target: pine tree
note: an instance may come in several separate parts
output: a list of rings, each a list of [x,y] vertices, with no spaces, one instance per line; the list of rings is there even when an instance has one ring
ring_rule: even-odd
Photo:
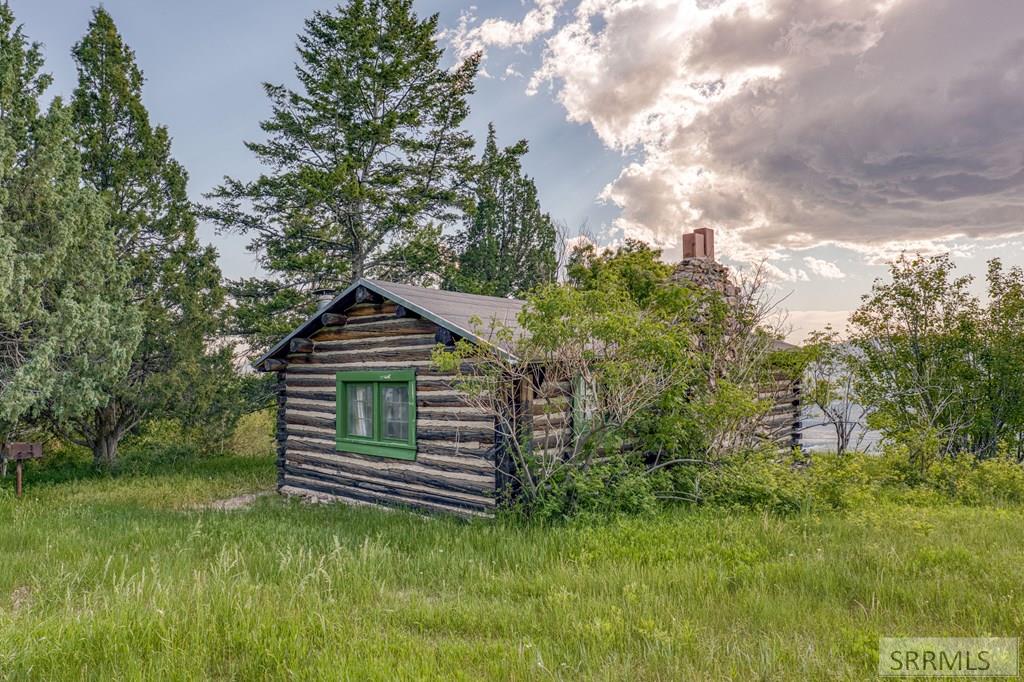
[[[0,4],[0,441],[23,438],[44,412],[67,420],[92,409],[104,399],[103,387],[122,378],[139,337],[139,319],[123,301],[124,271],[117,258],[105,208],[94,191],[81,185],[79,156],[75,148],[70,112],[57,98],[43,114],[38,101],[51,81],[41,70],[43,63],[40,46],[28,42],[7,4]]]
[[[264,86],[272,105],[272,117],[261,125],[269,139],[246,145],[270,171],[250,183],[228,178],[208,196],[218,202],[205,213],[224,229],[253,235],[250,250],[258,254],[260,265],[272,277],[234,282],[232,292],[238,303],[238,331],[266,342],[290,327],[314,307],[312,292],[321,288],[337,289],[364,275],[410,282],[438,281],[444,257],[440,226],[457,218],[464,207],[464,183],[472,163],[472,138],[461,129],[479,62],[478,55],[448,72],[439,65],[444,51],[436,44],[437,15],[421,20],[412,12],[412,0],[352,0],[331,12],[317,12],[306,23],[298,45],[298,91],[270,83]]]
[[[492,123],[489,127],[486,145],[478,168],[475,209],[468,218],[457,269],[445,285],[461,291],[504,297],[521,294],[543,283],[554,281],[557,275],[556,230],[549,214],[541,212],[534,181],[522,173],[521,158],[528,152],[528,143],[524,140],[503,149],[498,148],[495,129]]]
[[[85,183],[100,195],[108,207],[108,226],[115,233],[118,259],[128,268],[128,281],[122,295],[144,318],[142,341],[133,355],[127,379],[107,386],[108,399],[85,418],[64,421],[63,426],[92,450],[97,464],[108,466],[116,461],[119,440],[148,416],[173,416],[183,377],[196,374],[188,370],[205,356],[208,338],[217,331],[224,295],[214,249],[199,245],[196,234],[197,220],[187,195],[187,173],[171,155],[171,141],[166,127],[152,125],[141,98],[144,79],[131,49],[125,44],[109,14],[103,8],[95,9],[85,37],[72,49],[79,76],[72,106]]]

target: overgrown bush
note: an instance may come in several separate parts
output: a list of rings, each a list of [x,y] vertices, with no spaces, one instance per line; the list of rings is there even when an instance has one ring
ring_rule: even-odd
[[[542,523],[575,517],[595,517],[622,514],[640,515],[653,513],[661,508],[661,497],[670,486],[667,472],[650,472],[637,459],[626,456],[615,456],[592,466],[562,469],[560,475],[550,478],[534,497],[520,500],[512,504],[509,511],[513,517]]]
[[[950,500],[972,506],[989,505],[1018,504],[1024,503],[1024,467],[1004,454],[990,459],[980,460],[968,454],[956,457],[944,458],[933,463],[928,469],[927,484]]]
[[[781,461],[766,453],[754,452],[735,456],[708,467],[689,466],[677,469],[673,476],[678,490],[690,494],[696,503],[732,508],[761,510],[782,513],[792,513],[809,508],[812,502],[809,477],[795,467],[791,457]]]

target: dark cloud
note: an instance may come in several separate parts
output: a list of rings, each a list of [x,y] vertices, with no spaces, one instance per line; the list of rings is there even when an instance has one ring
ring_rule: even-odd
[[[884,243],[941,241],[955,235],[986,238],[1024,231],[1024,3],[1017,0],[848,0],[769,0],[749,3],[738,0],[701,4],[605,0],[581,3],[574,21],[558,30],[549,42],[545,65],[534,82],[550,81],[573,120],[589,122],[609,146],[641,148],[643,160],[626,168],[604,195],[622,207],[620,228],[674,242],[683,226],[712,225],[724,228],[734,242],[756,251],[806,247],[831,242],[861,248]]]

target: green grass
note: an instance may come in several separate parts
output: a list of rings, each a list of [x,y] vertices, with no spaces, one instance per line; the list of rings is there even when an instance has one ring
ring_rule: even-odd
[[[269,496],[247,510],[227,512],[198,508],[212,500],[272,486],[272,463],[266,457],[169,462],[147,474],[69,480],[58,472],[31,472],[25,500],[13,500],[8,478],[0,495],[0,679],[326,679],[631,679],[866,679],[875,671],[879,635],[1024,635],[1024,528],[1021,509],[877,506],[842,514],[788,516],[681,509],[656,517],[538,528],[426,518],[405,513],[300,504]]]

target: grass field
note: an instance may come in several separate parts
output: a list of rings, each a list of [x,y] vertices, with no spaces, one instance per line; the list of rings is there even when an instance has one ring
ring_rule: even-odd
[[[680,509],[659,517],[537,528],[425,518],[404,513],[299,504],[270,496],[239,512],[203,509],[211,500],[271,487],[273,470],[269,459],[225,458],[173,465],[142,475],[72,481],[55,473],[30,479],[26,499],[14,501],[7,478],[0,494],[0,679],[353,679],[684,679],[865,679],[873,676],[879,635],[1024,635],[1024,515],[1019,509],[881,506],[840,514],[788,516]]]

